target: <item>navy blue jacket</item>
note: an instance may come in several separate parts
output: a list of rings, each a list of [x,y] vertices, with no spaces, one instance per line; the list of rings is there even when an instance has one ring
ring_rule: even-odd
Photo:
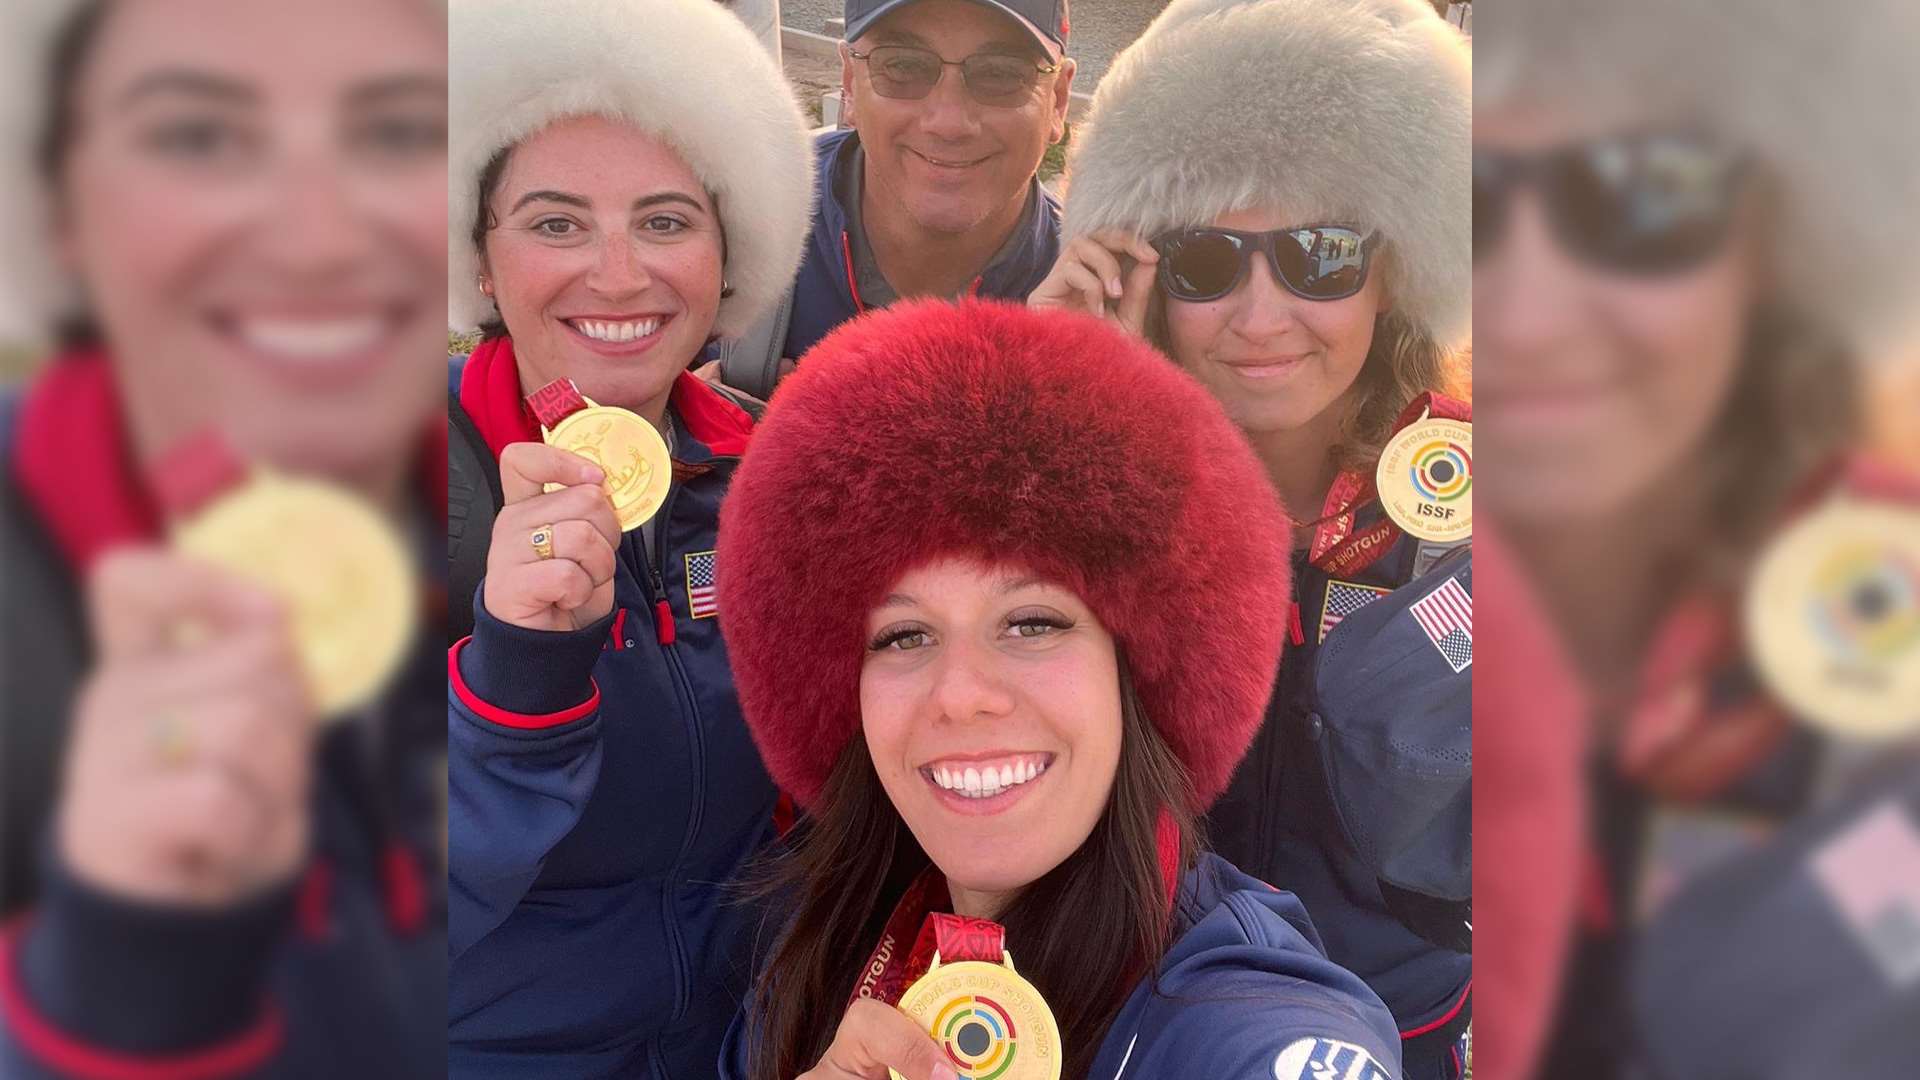
[[[1295,604],[1291,635],[1265,722],[1226,793],[1208,815],[1208,838],[1221,854],[1255,876],[1298,895],[1324,937],[1329,957],[1366,980],[1392,1010],[1406,1041],[1404,1056],[1407,1080],[1456,1080],[1461,1072],[1458,1042],[1470,1019],[1471,954],[1438,947],[1405,926],[1389,910],[1375,871],[1336,839],[1343,835],[1319,771],[1313,677],[1321,627],[1331,597],[1337,621],[1327,635],[1338,634],[1337,616],[1342,600],[1351,604],[1356,585],[1390,591],[1412,580],[1420,542],[1402,533],[1385,555],[1358,573],[1332,574],[1307,562],[1305,551],[1294,553]],[[1359,507],[1353,534],[1360,535],[1385,515],[1377,500]]]
[[[837,189],[842,161],[858,147],[858,134],[850,129],[823,134],[816,143],[819,194],[811,234],[795,283],[791,317],[783,355],[796,359],[833,328],[863,312],[849,262],[848,214],[844,202],[851,194]],[[972,288],[973,295],[1021,301],[1048,275],[1059,251],[1060,203],[1034,180],[1039,196],[1031,201],[1030,211],[1016,226],[1008,256],[988,267]]]
[[[1312,1080],[1325,1076],[1351,1080],[1398,1080],[1401,1049],[1391,1013],[1358,977],[1328,960],[1308,914],[1296,898],[1242,874],[1218,856],[1206,855],[1184,878],[1175,904],[1176,939],[1151,979],[1142,979],[1112,1023],[1087,1075],[1100,1078],[1247,1077]],[[746,1080],[749,1075],[744,1013],[730,1033],[720,1075],[727,1080]]]
[[[640,530],[628,533],[618,550],[614,614],[577,633],[527,631],[492,619],[476,595],[474,633],[451,650],[447,669],[450,819],[448,1070],[461,1077],[708,1077],[748,973],[739,949],[758,916],[731,901],[724,884],[770,836],[775,797],[740,713],[714,608],[707,599],[719,508],[751,427],[747,414],[692,376],[683,376],[666,414],[674,432],[676,480],[658,516],[657,556],[647,559]],[[488,417],[462,394],[484,432]]]

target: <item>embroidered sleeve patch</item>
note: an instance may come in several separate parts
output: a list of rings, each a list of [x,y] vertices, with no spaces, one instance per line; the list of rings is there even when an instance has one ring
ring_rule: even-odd
[[[1364,1048],[1354,1044],[1326,1038],[1309,1037],[1297,1040],[1281,1051],[1275,1060],[1273,1071],[1274,1080],[1393,1080],[1392,1076],[1374,1060]]]

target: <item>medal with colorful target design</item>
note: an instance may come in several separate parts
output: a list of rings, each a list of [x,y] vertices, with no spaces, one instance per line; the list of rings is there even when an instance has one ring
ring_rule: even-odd
[[[1424,541],[1447,543],[1466,540],[1472,532],[1472,425],[1468,422],[1428,415],[1401,430],[1384,448],[1376,470],[1376,485],[1382,505],[1391,519],[1406,532]]]
[[[1061,1044],[1056,1020],[1038,991],[1015,971],[1011,956],[999,947],[997,935],[982,948],[958,948],[955,954],[965,958],[947,964],[937,951],[927,972],[903,993],[897,1007],[927,1031],[963,1080],[1058,1080],[1061,1072]],[[961,920],[951,915],[933,918],[978,924],[985,920]],[[943,933],[942,944],[955,945],[954,938]]]
[[[1764,554],[1746,593],[1744,614],[1748,645],[1757,670],[1773,691],[1805,719],[1848,736],[1870,739],[1902,737],[1920,731],[1920,510],[1898,504],[1842,498],[1814,513],[1783,534]]]

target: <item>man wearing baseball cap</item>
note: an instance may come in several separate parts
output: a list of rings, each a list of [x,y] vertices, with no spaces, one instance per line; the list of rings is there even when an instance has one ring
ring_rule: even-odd
[[[906,296],[984,296],[1021,300],[1045,277],[1058,252],[1059,206],[1034,175],[1048,147],[1064,138],[1074,61],[1064,56],[1068,35],[1068,0],[845,0],[845,41],[841,44],[843,119],[852,129],[829,132],[818,139],[818,187],[814,228],[800,270],[783,306],[745,338],[721,348],[721,377],[731,385],[765,398],[792,361],[837,324]]]

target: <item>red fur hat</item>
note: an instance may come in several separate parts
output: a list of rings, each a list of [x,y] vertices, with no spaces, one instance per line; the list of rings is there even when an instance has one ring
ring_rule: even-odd
[[[755,436],[722,510],[716,572],[722,623],[745,715],[772,778],[803,806],[811,805],[860,721],[858,690],[868,613],[907,571],[944,557],[969,557],[1018,566],[1075,591],[1120,643],[1144,708],[1187,769],[1201,810],[1219,796],[1261,722],[1280,658],[1290,589],[1288,521],[1252,449],[1209,394],[1153,348],[1093,318],[993,303],[916,302],[854,320],[820,342],[783,383]]]

